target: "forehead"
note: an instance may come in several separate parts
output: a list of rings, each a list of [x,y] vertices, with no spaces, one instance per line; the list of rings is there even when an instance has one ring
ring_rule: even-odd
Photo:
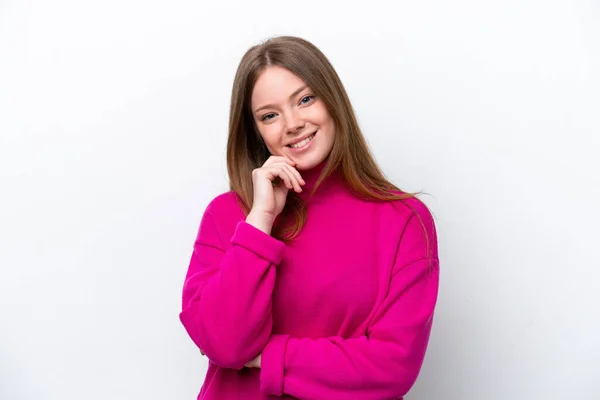
[[[305,85],[304,81],[292,72],[284,68],[277,66],[270,66],[261,72],[254,86],[251,99],[252,107],[254,108],[266,104],[271,104],[287,102],[291,94],[299,88]]]

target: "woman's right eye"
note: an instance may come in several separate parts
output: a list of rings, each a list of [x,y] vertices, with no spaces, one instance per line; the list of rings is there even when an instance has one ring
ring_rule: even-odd
[[[263,121],[269,120],[273,118],[274,118],[275,114],[274,113],[270,113],[265,115],[260,119]]]

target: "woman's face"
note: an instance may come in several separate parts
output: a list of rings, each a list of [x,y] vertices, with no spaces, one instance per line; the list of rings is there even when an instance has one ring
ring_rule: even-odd
[[[328,157],[332,149],[335,137],[335,124],[322,100],[316,97],[303,80],[288,70],[277,66],[269,66],[259,76],[252,93],[251,102],[251,109],[257,127],[271,155],[284,156],[295,162],[297,170],[308,170],[318,165]]]

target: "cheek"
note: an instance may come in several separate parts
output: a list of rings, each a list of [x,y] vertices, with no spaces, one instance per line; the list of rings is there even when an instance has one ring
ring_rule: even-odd
[[[322,126],[327,128],[329,132],[333,133],[333,132],[335,128],[334,126],[334,122],[330,115],[325,106],[320,104],[321,108],[320,106],[318,110],[317,111],[321,127]]]
[[[265,126],[259,131],[268,149],[271,154],[279,153],[281,145],[280,144],[280,137],[279,132],[275,124],[270,124],[272,125]]]
[[[326,128],[327,132],[327,135],[332,141],[336,134],[336,129],[334,121],[329,117],[326,118],[324,118],[322,125],[322,126]]]
[[[328,132],[327,139],[329,151],[333,148],[335,143],[336,137],[336,133],[335,124],[331,121],[328,125]]]

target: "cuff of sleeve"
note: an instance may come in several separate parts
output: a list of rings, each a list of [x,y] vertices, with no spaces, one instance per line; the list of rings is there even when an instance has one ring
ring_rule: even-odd
[[[243,247],[275,265],[279,265],[283,258],[286,246],[283,242],[278,240],[249,224],[244,221],[240,221],[237,225],[231,240],[232,244]]]
[[[285,353],[289,335],[272,335],[264,349],[261,356],[261,371],[260,380],[261,392],[267,395],[279,396],[283,396],[283,388]]]

